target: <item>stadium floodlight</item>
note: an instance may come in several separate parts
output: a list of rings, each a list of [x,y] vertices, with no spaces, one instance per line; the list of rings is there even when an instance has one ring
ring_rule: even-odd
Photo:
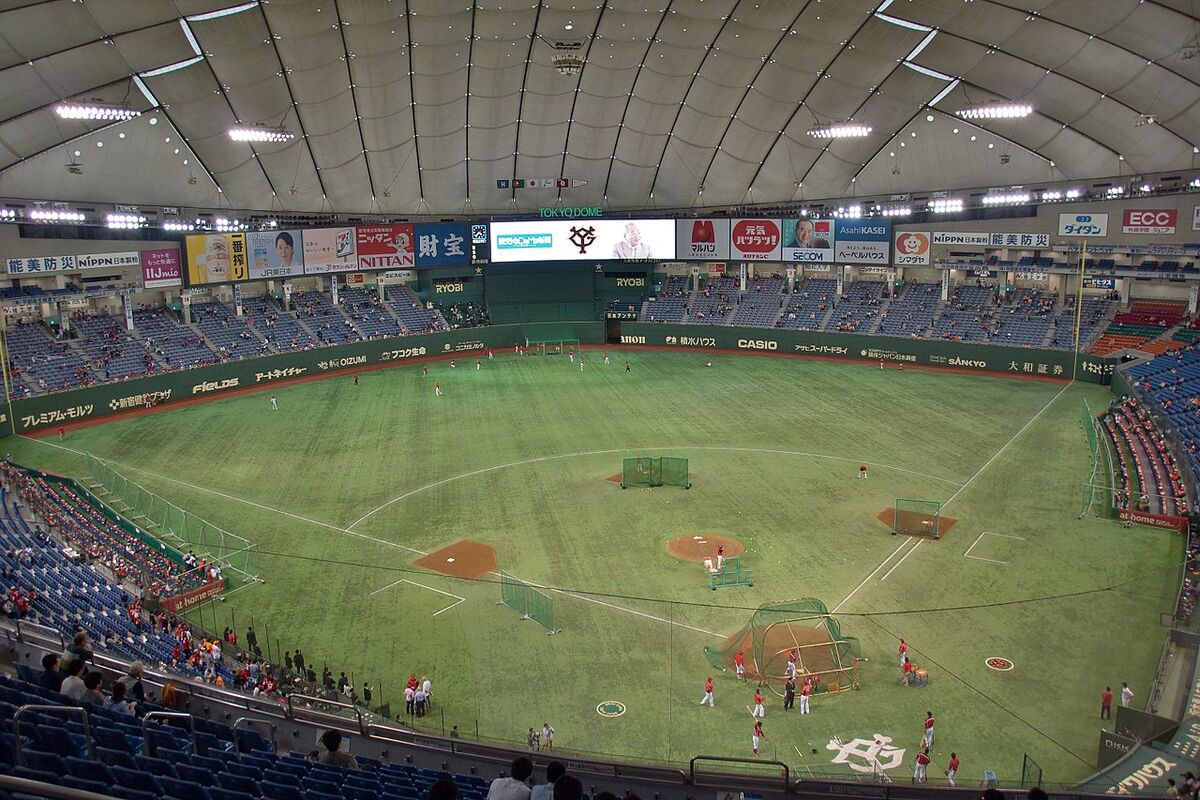
[[[909,206],[894,206],[892,207],[885,207],[880,212],[883,217],[895,217],[910,216],[912,213],[912,208]]]
[[[1025,193],[998,194],[986,195],[981,201],[983,205],[987,206],[1010,205],[1020,205],[1030,203],[1032,198],[1031,194]]]
[[[194,230],[195,226],[187,221],[175,220],[167,220],[162,223],[161,227],[163,231],[172,232],[185,232]]]
[[[119,105],[95,103],[61,102],[54,107],[55,113],[62,119],[116,121],[124,121],[140,116],[141,112],[124,105]]]
[[[1040,194],[1040,198],[1042,202],[1053,202],[1063,200],[1063,192],[1056,190],[1043,190]]]
[[[32,210],[29,215],[31,220],[43,223],[83,223],[87,217],[81,212],[60,209],[39,209]]]
[[[106,215],[106,227],[110,229],[138,229],[145,225],[147,220],[145,216],[138,214],[116,213],[110,213]]]
[[[16,210],[7,208],[0,208],[0,222],[8,222],[15,221],[17,214]]]
[[[818,126],[808,130],[806,134],[817,139],[827,139],[864,137],[870,134],[873,129],[869,126],[848,121],[849,122]]]
[[[962,212],[964,208],[964,201],[960,198],[941,198],[929,202],[929,208],[932,212],[940,214],[947,213],[955,213]]]
[[[255,125],[251,126],[236,126],[229,129],[228,134],[232,140],[242,142],[286,142],[295,138],[295,134],[283,127],[275,127],[264,125]]]
[[[961,118],[970,120],[977,119],[1010,119],[1026,117],[1033,113],[1034,109],[1030,104],[994,102],[982,105],[960,109],[954,113]]]

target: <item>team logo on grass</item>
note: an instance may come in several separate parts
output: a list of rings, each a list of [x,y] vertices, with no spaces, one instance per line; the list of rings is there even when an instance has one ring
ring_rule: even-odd
[[[611,718],[619,717],[625,713],[626,707],[623,703],[613,700],[609,700],[600,703],[596,708],[597,713],[602,717]]]
[[[1014,663],[1009,659],[1001,657],[991,657],[985,660],[986,666],[992,670],[1001,671],[1010,671],[1014,669]]]
[[[830,763],[845,764],[851,769],[857,772],[877,775],[900,766],[906,752],[904,748],[898,748],[891,745],[893,738],[876,733],[871,739],[856,738],[848,742],[844,742],[838,737],[832,738],[825,747],[829,750],[838,751]]]

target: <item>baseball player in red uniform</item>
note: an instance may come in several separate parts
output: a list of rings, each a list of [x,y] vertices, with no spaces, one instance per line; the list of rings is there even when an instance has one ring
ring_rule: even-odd
[[[805,679],[800,691],[800,714],[810,714],[809,700],[812,688],[811,685],[811,681]]]
[[[797,669],[798,649],[794,648],[789,651],[785,673],[787,677],[795,678],[797,675]]]
[[[955,752],[952,751],[947,771],[944,773],[951,787],[956,786],[956,776],[959,768],[960,762]]]
[[[709,676],[706,681],[705,688],[705,692],[704,696],[700,702],[700,705],[708,704],[710,708],[714,707],[713,686],[713,681],[711,676]]]
[[[722,569],[724,558],[724,549],[723,545],[718,545],[716,552],[716,566],[718,570]]]
[[[760,739],[764,739],[766,738],[764,733],[761,720],[755,720],[752,736],[752,749],[754,754],[757,756]]]
[[[905,640],[901,638],[898,650],[899,660],[899,666],[903,667],[905,663],[908,659],[907,654],[908,650],[908,646]]]
[[[925,747],[922,752],[918,754],[915,760],[914,783],[923,783],[927,781],[926,772],[926,768],[931,760],[928,754],[928,747]]]
[[[734,655],[734,661],[736,677],[743,680],[745,679],[745,665],[744,652],[740,650]]]
[[[756,688],[754,699],[755,704],[751,716],[759,718],[765,717],[765,710],[763,704],[764,698],[760,690]]]
[[[923,741],[925,748],[931,747],[933,742],[933,734],[935,723],[935,719],[931,711],[927,711],[927,716],[924,722],[924,726]]]

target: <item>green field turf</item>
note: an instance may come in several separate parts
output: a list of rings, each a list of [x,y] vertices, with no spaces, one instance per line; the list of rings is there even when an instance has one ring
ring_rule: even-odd
[[[561,357],[499,357],[480,370],[438,363],[363,373],[359,387],[347,376],[274,388],[281,408],[272,413],[265,391],[71,431],[64,440],[10,440],[8,447],[21,463],[82,476],[84,450],[200,517],[258,543],[262,583],[202,611],[209,626],[253,622],[260,635],[372,683],[395,710],[410,671],[432,679],[436,710],[420,725],[523,744],[526,729],[551,721],[561,750],[682,763],[697,754],[750,757],[752,688],[717,673],[715,710],[698,706],[709,667],[701,649],[736,631],[761,603],[813,596],[838,612],[844,632],[863,641],[862,691],[815,698],[811,716],[786,713],[773,695],[767,704],[765,756],[785,760],[797,770],[849,774],[825,743],[883,734],[908,751],[894,777],[908,780],[926,709],[939,717],[931,774],[940,779],[952,749],[961,757],[964,783],[991,768],[1011,787],[1026,752],[1045,768],[1048,782],[1073,782],[1094,771],[1100,692],[1126,679],[1143,705],[1164,640],[1158,613],[1172,609],[1183,544],[1175,534],[1076,517],[1091,466],[1078,417],[1083,397],[1099,410],[1109,394],[1101,387],[785,359],[702,355],[615,351],[611,367],[590,351],[584,373]],[[504,571],[551,587],[559,635],[551,636],[502,605],[494,578],[468,583],[413,568],[412,559],[465,537],[494,545]],[[664,549],[669,538],[715,532],[742,540],[755,585],[711,592],[700,565],[675,561]],[[894,537],[875,517],[899,497],[940,498],[957,524],[941,542]],[[688,456],[695,488],[623,490],[611,480],[623,458],[639,454]],[[903,635],[932,680],[928,689],[899,687],[895,648]],[[595,706],[609,699],[626,704],[623,717],[601,718]],[[1016,669],[1002,674],[984,666],[991,655],[1012,659]],[[860,461],[871,464],[869,480],[855,479]]]

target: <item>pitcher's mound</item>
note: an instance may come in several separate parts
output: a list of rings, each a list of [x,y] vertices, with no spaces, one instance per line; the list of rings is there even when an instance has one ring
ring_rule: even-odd
[[[496,550],[491,546],[471,540],[461,540],[414,561],[414,565],[454,577],[472,579],[476,579],[497,568]]]
[[[735,539],[717,534],[693,534],[695,535],[677,537],[667,542],[667,550],[669,554],[678,559],[690,561],[701,562],[708,558],[714,558],[718,546],[723,546],[725,557],[741,556],[744,549],[743,545]]]
[[[877,519],[886,526],[890,531],[893,527],[893,523],[895,511],[894,506],[881,512],[877,515]],[[940,534],[943,538],[959,520],[945,516],[940,516]],[[905,521],[906,526],[910,528],[919,527],[924,520],[918,519],[920,512],[906,511],[901,513],[903,513],[909,516]]]
[[[623,479],[623,475],[621,473],[617,473],[607,478],[608,481],[616,483],[621,483]]]

